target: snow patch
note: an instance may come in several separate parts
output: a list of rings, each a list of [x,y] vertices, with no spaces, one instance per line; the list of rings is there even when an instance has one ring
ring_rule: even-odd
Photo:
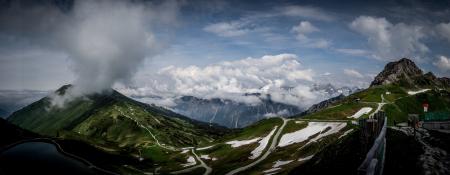
[[[346,131],[340,136],[339,136],[338,140],[339,139],[345,136],[354,130],[352,129]]]
[[[362,116],[362,115],[370,113],[373,109],[374,108],[368,107],[364,107],[362,108],[357,112],[351,116],[346,118],[354,118],[356,119]]]
[[[308,122],[308,126],[307,127],[297,131],[291,133],[287,133],[282,136],[279,143],[278,142],[278,147],[282,147],[290,145],[295,143],[299,143],[305,141],[310,137],[316,134],[321,133],[310,141],[311,142],[316,141],[323,137],[336,133],[340,130],[346,126],[346,123],[340,122]],[[323,133],[322,133],[327,127],[331,127],[332,128],[327,131]]]
[[[193,156],[189,156],[187,160],[187,163],[183,164],[180,164],[184,167],[188,167],[191,166],[196,165],[196,161],[194,157]]]
[[[277,171],[281,169],[280,167],[282,166],[290,163],[294,161],[293,160],[281,161],[283,160],[278,160],[274,162],[274,164],[271,169],[269,169],[262,172],[270,174],[276,174],[275,171]]]
[[[255,159],[261,155],[263,150],[267,147],[268,144],[270,139],[275,132],[278,126],[275,126],[271,132],[269,134],[259,141],[259,146],[256,148],[250,153],[253,155],[248,158],[250,159]]]
[[[200,158],[204,159],[209,160],[211,159],[209,155],[201,155]]]
[[[431,90],[429,89],[421,89],[423,90],[414,91],[410,91],[406,92],[409,94],[407,95],[413,95],[425,92]]]
[[[250,140],[241,140],[239,141],[237,140],[226,142],[226,144],[232,145],[230,146],[234,148],[239,147],[245,145],[251,144],[255,142],[256,142],[262,138],[258,137]]]
[[[322,138],[332,134],[334,134],[338,132],[342,129],[348,124],[346,123],[336,123],[332,125],[330,125],[331,129],[327,130],[329,131],[323,132],[321,131],[319,135],[314,138],[312,138],[309,142],[309,143],[318,141],[319,140]]]
[[[263,171],[265,173],[269,173],[282,169],[280,168],[273,168]]]
[[[285,161],[278,160],[274,162],[275,164],[274,163],[273,168],[277,168],[284,165],[291,163],[293,160],[289,160]]]
[[[313,158],[314,155],[311,155],[303,158],[299,158],[298,160],[299,162],[309,160],[312,158]]]

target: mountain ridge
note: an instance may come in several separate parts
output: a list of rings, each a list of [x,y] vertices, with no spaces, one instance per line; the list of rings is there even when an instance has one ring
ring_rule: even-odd
[[[427,86],[432,86],[441,88],[446,87],[450,87],[450,79],[446,77],[441,77],[437,78],[432,72],[429,72],[424,74],[422,70],[411,60],[407,58],[403,58],[393,62],[389,62],[384,68],[374,79],[371,83],[369,87],[372,87],[382,85],[397,84],[401,86],[411,88],[415,88]]]
[[[138,102],[125,96],[114,90],[111,90],[107,92],[99,94],[93,94],[76,98],[67,103],[63,108],[51,107],[50,98],[46,97],[20,110],[13,113],[8,119],[8,121],[21,127],[43,135],[70,137],[81,138],[85,137],[94,138],[100,143],[110,142],[120,146],[128,145],[133,147],[137,147],[149,144],[160,144],[160,142],[173,146],[190,145],[208,141],[225,133],[229,130],[220,126],[196,121],[161,107]],[[66,85],[55,91],[57,95],[63,95],[66,89],[70,88],[70,85]],[[165,128],[161,131],[157,128]],[[159,136],[159,141],[155,139]],[[151,137],[147,137],[150,133]]]

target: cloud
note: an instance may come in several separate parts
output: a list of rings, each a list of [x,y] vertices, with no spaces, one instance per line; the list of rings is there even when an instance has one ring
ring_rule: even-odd
[[[330,46],[331,42],[328,40],[321,38],[312,38],[307,35],[309,34],[320,31],[319,29],[308,21],[302,21],[297,25],[292,27],[291,32],[295,33],[296,35],[296,39],[304,46],[314,48],[326,48]]]
[[[370,54],[367,50],[359,49],[350,49],[343,48],[339,49],[335,49],[336,52],[337,50],[337,52],[349,55],[358,56],[368,56]]]
[[[344,69],[343,71],[345,75],[356,78],[363,78],[364,76],[359,72],[353,69]]]
[[[450,42],[450,22],[448,23],[441,23],[437,25],[436,26],[436,30],[439,35],[446,39]]]
[[[222,22],[211,24],[208,25],[203,28],[204,31],[216,34],[217,35],[223,37],[233,37],[240,36],[244,35],[250,31],[250,29],[246,28],[246,23],[244,23],[241,21],[233,21],[229,22]]]
[[[329,76],[333,74],[329,72],[328,72],[326,72],[320,75],[325,76]]]
[[[417,58],[422,56],[430,50],[422,41],[426,36],[421,26],[410,25],[402,23],[392,24],[384,18],[379,18],[368,16],[360,16],[350,23],[349,27],[367,38],[368,44],[373,57],[380,60],[392,60],[404,57]]]
[[[314,82],[315,72],[311,69],[305,68],[298,60],[298,56],[293,54],[280,54],[278,55],[266,55],[259,58],[247,58],[239,60],[222,62],[205,66],[204,67],[194,66],[181,67],[171,66],[163,68],[155,75],[148,78],[153,80],[150,82],[146,82],[141,88],[129,89],[125,88],[120,91],[128,95],[138,97],[147,97],[158,96],[162,99],[171,98],[188,95],[206,99],[215,98],[221,98],[251,104],[257,104],[261,102],[259,98],[255,96],[246,96],[245,93],[261,93],[263,98],[270,93],[270,98],[274,101],[295,105],[303,108],[320,101],[326,98],[327,95],[312,91],[310,87]],[[166,100],[161,103],[168,103]]]
[[[433,62],[433,66],[434,65],[440,69],[444,71],[450,71],[450,58],[449,58],[445,56],[439,56],[438,60],[435,62]]]
[[[309,22],[307,21],[301,21],[298,25],[293,27],[292,30],[293,31],[299,34],[308,34],[310,33],[319,31],[320,30]]]
[[[280,13],[287,16],[300,17],[306,18],[309,19],[325,21],[330,21],[334,20],[334,17],[333,17],[326,12],[318,8],[306,6],[291,5],[293,6],[286,6],[279,8]]]
[[[54,105],[61,106],[67,101],[86,94],[103,92],[110,89],[117,82],[128,82],[140,66],[144,59],[153,57],[164,49],[163,41],[156,37],[152,30],[155,26],[168,28],[177,25],[176,18],[179,6],[176,1],[167,1],[160,3],[122,1],[116,0],[111,1],[101,0],[99,1],[76,1],[66,9],[51,3],[39,3],[27,5],[15,4],[1,12],[1,22],[0,32],[18,40],[43,50],[51,50],[60,52],[70,60],[70,67],[75,74],[74,87],[69,90],[64,97],[53,95]]]

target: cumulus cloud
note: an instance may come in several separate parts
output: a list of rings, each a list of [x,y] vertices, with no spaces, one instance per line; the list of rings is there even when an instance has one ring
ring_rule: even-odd
[[[426,36],[421,26],[410,25],[403,23],[392,24],[384,18],[378,18],[370,16],[360,16],[349,24],[350,28],[364,36],[367,37],[368,44],[371,50],[371,56],[377,59],[384,60],[392,60],[404,57],[418,58],[422,56],[430,50],[422,41]]]
[[[444,71],[450,71],[450,58],[449,58],[445,56],[439,56],[438,60],[432,64],[434,65],[440,69]]]
[[[326,48],[330,46],[331,42],[328,40],[321,38],[312,38],[307,35],[309,34],[320,31],[319,29],[308,21],[302,21],[297,25],[292,27],[291,32],[295,33],[296,35],[296,39],[303,45],[307,47],[316,48]]]
[[[309,22],[307,21],[301,21],[298,25],[293,27],[292,30],[293,31],[299,34],[304,34],[302,35],[306,34],[319,31],[320,30]]]
[[[152,81],[147,83],[140,88],[126,88],[119,91],[131,96],[150,97],[159,96],[164,98],[160,99],[189,95],[207,99],[216,98],[226,99],[251,104],[256,104],[261,102],[259,97],[244,94],[249,93],[260,93],[264,97],[269,94],[271,99],[275,101],[295,105],[304,108],[308,106],[324,99],[326,95],[311,90],[311,86],[314,82],[315,74],[313,70],[306,68],[299,62],[299,58],[293,54],[280,54],[278,55],[267,55],[260,58],[247,58],[239,60],[222,62],[202,67],[196,66],[179,67],[173,66],[163,68],[152,78]],[[163,103],[171,103],[166,101],[160,101]]]
[[[233,21],[229,22],[222,22],[210,24],[204,27],[203,30],[207,32],[213,33],[219,36],[224,37],[234,37],[244,35],[250,31],[251,30],[246,27],[246,24],[240,21]]]
[[[361,73],[356,70],[352,69],[345,69],[343,70],[345,75],[356,78],[362,78],[364,77]]]
[[[436,30],[439,35],[443,37],[450,42],[450,22],[448,23],[441,23],[436,26]]]

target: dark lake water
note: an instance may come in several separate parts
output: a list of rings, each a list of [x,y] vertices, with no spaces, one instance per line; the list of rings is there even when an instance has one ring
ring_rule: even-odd
[[[57,175],[65,175],[96,174],[89,167],[82,162],[76,159],[67,156],[61,153],[57,150],[56,146],[50,143],[42,142],[26,142],[15,146],[1,153],[0,154],[0,174],[10,175],[14,174],[34,174]]]

